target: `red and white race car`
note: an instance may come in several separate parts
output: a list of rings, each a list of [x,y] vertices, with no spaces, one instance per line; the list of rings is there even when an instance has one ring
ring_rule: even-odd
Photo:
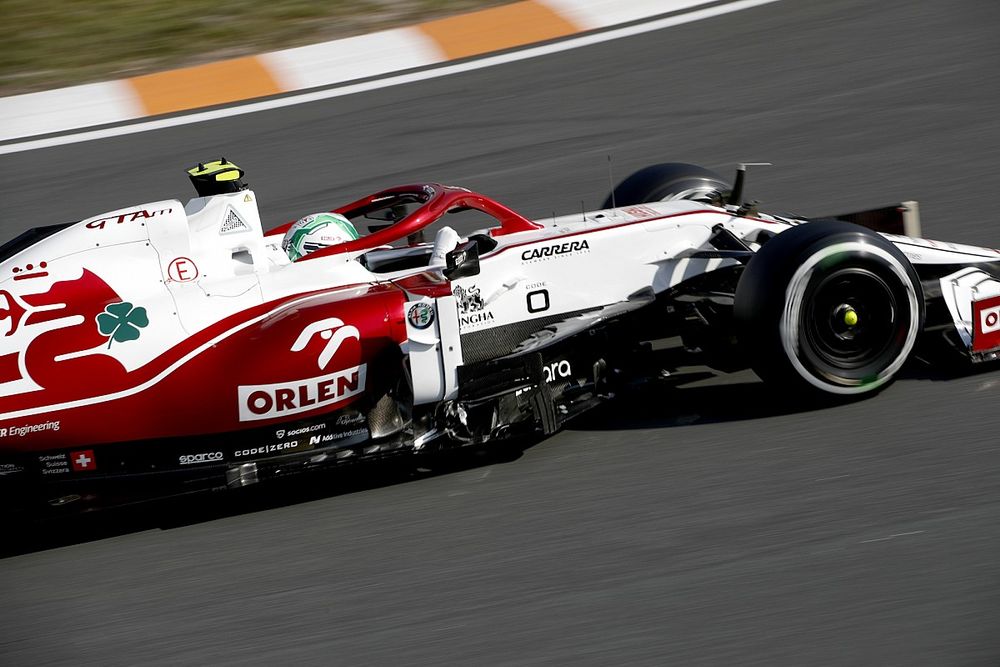
[[[627,386],[658,378],[684,356],[722,371],[751,367],[768,383],[827,396],[871,393],[888,383],[917,348],[951,350],[953,362],[991,360],[1000,346],[1000,251],[918,239],[914,203],[817,221],[762,213],[741,201],[743,168],[734,187],[709,170],[682,164],[655,165],[636,173],[617,187],[602,210],[531,221],[492,199],[459,187],[425,184],[389,188],[334,210],[350,221],[375,223],[372,233],[291,259],[281,245],[290,224],[263,232],[254,192],[243,185],[241,169],[223,159],[198,165],[189,172],[200,196],[186,203],[164,200],[113,211],[72,224],[31,230],[0,248],[0,489],[9,500],[63,504],[119,482],[161,480],[174,488],[242,486],[270,476],[345,461],[557,430],[563,423]],[[471,213],[482,229],[459,237],[450,224]],[[649,342],[676,341],[675,350]]]

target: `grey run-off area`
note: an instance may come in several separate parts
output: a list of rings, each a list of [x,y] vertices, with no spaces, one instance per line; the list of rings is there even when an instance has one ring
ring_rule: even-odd
[[[915,370],[872,400],[824,410],[790,413],[747,374],[715,386],[650,397],[641,405],[613,405],[505,462],[249,512],[136,532],[0,560],[0,664],[494,664],[774,664],[989,665],[1000,659],[1000,423],[1000,372],[942,380]],[[392,184],[433,179],[479,189],[534,217],[598,206],[607,191],[606,153],[614,152],[616,177],[657,161],[690,161],[727,173],[738,160],[769,160],[777,166],[752,171],[748,193],[769,209],[820,215],[918,198],[926,236],[982,245],[1000,245],[997,198],[1000,191],[1000,4],[987,0],[790,0],[734,14],[535,60],[334,100],[163,131],[0,157],[3,236],[147,200],[189,195],[183,167],[222,154],[245,167],[267,224],[274,225]]]

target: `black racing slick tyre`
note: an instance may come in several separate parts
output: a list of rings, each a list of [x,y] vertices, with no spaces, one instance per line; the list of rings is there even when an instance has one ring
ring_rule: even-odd
[[[680,199],[707,200],[718,194],[725,196],[733,188],[724,178],[712,171],[696,165],[681,163],[665,163],[650,166],[635,172],[619,184],[607,198],[601,208],[609,208],[634,205],[650,202]]]
[[[919,278],[909,261],[892,243],[876,233],[853,224],[836,221],[820,221],[801,225],[780,233],[766,242],[749,262],[740,279],[736,291],[734,313],[739,341],[754,370],[764,381],[798,390],[845,396],[854,396],[876,391],[891,381],[913,351],[924,319],[924,301]]]

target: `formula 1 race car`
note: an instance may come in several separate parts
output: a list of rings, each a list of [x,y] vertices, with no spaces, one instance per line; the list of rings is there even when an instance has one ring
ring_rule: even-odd
[[[683,357],[723,372],[750,367],[765,381],[788,392],[849,396],[871,393],[886,385],[918,348],[942,348],[954,356],[925,355],[959,364],[994,359],[1000,346],[1000,251],[920,239],[914,203],[822,220],[764,214],[742,201],[743,165],[733,185],[702,167],[672,163],[643,168],[616,187],[601,210],[535,221],[468,189],[430,183],[389,188],[333,210],[346,221],[369,224],[369,234],[307,251],[293,261],[281,245],[292,223],[263,232],[256,201],[237,167],[223,158],[188,171],[200,196],[183,205],[176,199],[142,204],[68,224],[30,230],[0,248],[0,483],[6,506],[91,500],[117,483],[133,483],[144,490],[241,487],[269,477],[350,461],[553,432],[575,416],[631,386],[657,380]],[[470,214],[481,229],[460,235],[451,224]]]

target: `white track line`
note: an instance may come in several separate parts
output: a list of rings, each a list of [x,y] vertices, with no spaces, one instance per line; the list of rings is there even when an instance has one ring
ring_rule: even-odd
[[[602,32],[567,39],[562,41],[411,73],[392,76],[376,80],[256,102],[246,103],[218,109],[100,129],[73,133],[41,139],[21,141],[0,146],[0,155],[29,151],[204,122],[297,105],[432,79],[529,59],[641,34],[776,2],[780,0],[738,0],[731,3]]]

